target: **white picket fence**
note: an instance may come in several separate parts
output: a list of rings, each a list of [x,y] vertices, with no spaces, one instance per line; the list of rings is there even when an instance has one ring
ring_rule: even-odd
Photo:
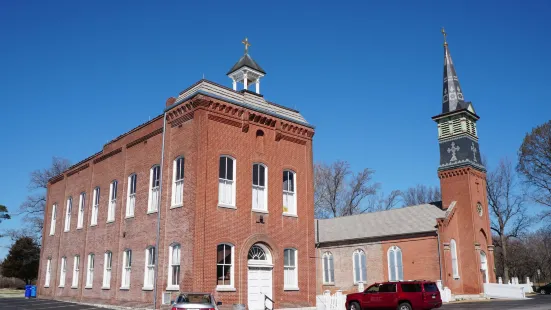
[[[345,310],[346,295],[342,294],[342,291],[338,290],[335,294],[331,295],[330,291],[326,290],[323,295],[318,295],[316,299],[316,306],[317,310]]]

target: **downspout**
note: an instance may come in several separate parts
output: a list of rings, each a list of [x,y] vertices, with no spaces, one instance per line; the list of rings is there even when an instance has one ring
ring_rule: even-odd
[[[438,225],[436,230],[437,236],[437,243],[438,241],[437,247],[438,251],[439,267],[439,271],[440,279],[442,283],[442,287],[444,287],[444,285],[442,277],[442,265],[440,249],[440,236],[438,228]]]
[[[157,228],[156,232],[155,253],[155,277],[154,282],[153,299],[154,297],[153,303],[154,309],[157,309],[157,293],[158,267],[159,261],[158,263],[160,236],[160,232],[162,201],[163,176],[164,164],[165,139],[166,125],[166,110],[163,116],[163,123],[162,146],[161,152],[160,175],[160,179],[161,181],[159,187],[159,201],[157,213]]]

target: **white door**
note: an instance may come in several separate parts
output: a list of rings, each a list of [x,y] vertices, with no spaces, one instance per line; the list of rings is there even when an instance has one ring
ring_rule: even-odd
[[[265,310],[265,296],[272,298],[272,267],[248,267],[248,310]],[[271,309],[272,305],[270,301],[266,301],[266,305]]]

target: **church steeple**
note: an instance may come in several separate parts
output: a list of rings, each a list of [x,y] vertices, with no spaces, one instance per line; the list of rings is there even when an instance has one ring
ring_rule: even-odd
[[[476,127],[476,123],[480,117],[475,112],[472,103],[464,100],[463,94],[449,50],[446,33],[442,27],[442,33],[444,36],[444,76],[443,83],[442,114],[438,115],[432,118],[438,123],[438,137],[440,145],[440,157],[441,157],[439,170],[450,169],[462,166],[469,165],[484,171],[478,146],[478,135]]]
[[[229,71],[226,75],[231,78],[233,83],[233,89],[237,91],[237,83],[243,83],[243,89],[248,90],[248,86],[252,83],[256,83],[256,93],[260,95],[260,80],[266,73],[251,57],[248,52],[250,44],[247,37],[242,42],[245,46],[244,54],[238,61]]]

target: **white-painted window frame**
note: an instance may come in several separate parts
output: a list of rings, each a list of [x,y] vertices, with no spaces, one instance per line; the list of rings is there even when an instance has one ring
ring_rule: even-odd
[[[77,229],[81,229],[83,228],[84,220],[84,212],[86,200],[86,194],[85,192],[81,192],[79,196],[79,205],[77,223]]]
[[[149,194],[147,213],[153,213],[157,212],[159,208],[160,196],[160,184],[161,180],[160,177],[161,173],[161,169],[160,165],[156,164],[157,165],[152,166],[150,170]]]
[[[128,176],[127,202],[126,205],[125,218],[130,218],[134,217],[136,200],[137,174],[133,173]]]
[[[322,255],[323,275],[323,284],[326,285],[334,285],[335,281],[334,276],[334,258],[332,253],[330,252],[326,252]]]
[[[67,259],[65,256],[61,258],[60,267],[60,274],[59,287],[61,288],[65,287],[66,278],[66,274],[67,270],[66,271],[67,265]]]
[[[298,207],[297,206],[297,179],[296,172],[292,170],[287,169],[283,171],[283,181],[285,178],[285,174],[292,174],[292,182],[287,182],[287,188],[285,188],[285,180],[282,184],[283,188],[283,215],[290,216],[297,216],[298,212],[297,211]],[[292,183],[292,186],[288,185]]]
[[[68,232],[70,231],[70,227],[72,212],[72,198],[71,196],[67,198],[66,207],[65,219],[64,228],[64,232]]]
[[[167,286],[166,291],[179,291],[179,284],[181,280],[181,245],[177,243],[172,243],[169,248],[169,254],[168,259],[169,257],[168,269]],[[177,279],[173,279],[175,274],[177,275]]]
[[[391,246],[388,250],[387,254],[388,266],[388,273],[389,281],[403,281],[404,276],[403,271],[403,253],[400,247],[396,246]],[[395,256],[394,257],[394,266],[391,265],[391,255]],[[392,277],[392,271],[394,270],[395,277]],[[399,257],[398,253],[400,253]]]
[[[235,290],[235,281],[234,277],[235,271],[235,247],[233,244],[227,243],[221,243],[217,245],[216,252],[216,256],[218,253],[218,246],[224,245],[230,247],[231,254],[230,259],[230,264],[224,263],[226,262],[220,263],[217,261],[216,271],[217,269],[216,277],[217,279],[216,284],[217,282],[216,290],[220,291],[229,290]],[[230,266],[230,279],[228,284],[226,284],[224,279],[224,284],[220,285],[218,283],[218,266]],[[224,247],[224,257],[226,257],[225,252],[228,248]],[[225,267],[222,269],[224,270],[226,268]],[[223,274],[225,274],[224,271]]]
[[[173,162],[173,175],[172,190],[171,207],[174,208],[183,206],[184,181],[185,175],[185,158],[182,156],[178,156]]]
[[[142,290],[152,290],[154,285],[155,273],[155,250],[156,250],[154,246],[150,246],[146,248],[145,253],[144,279],[143,286]]]
[[[298,281],[298,250],[294,248],[285,248],[284,251],[284,290],[299,290]],[[291,257],[295,260],[293,265],[291,261]]]
[[[118,190],[118,182],[117,180],[113,180],[110,184],[109,189],[109,199],[108,204],[107,221],[108,223],[113,222],[115,221],[116,215],[117,194]]]
[[[79,277],[80,271],[80,257],[79,255],[75,255],[74,257],[73,266],[73,272],[71,288],[78,288]]]
[[[93,203],[91,215],[91,224],[89,225],[93,226],[97,225],[98,221],[99,205],[101,192],[99,186],[98,186],[94,188],[93,195],[93,199],[92,203]]]
[[[47,259],[46,269],[44,285],[45,289],[46,288],[50,287],[51,275],[51,263],[52,259],[50,258]]]
[[[366,253],[361,249],[356,249],[353,253],[352,257],[353,263],[353,281],[356,286],[359,282],[367,283],[367,264],[366,266],[367,260]],[[358,279],[357,275],[356,271],[358,271],[359,278]],[[363,258],[363,263],[362,260],[362,256]]]
[[[252,193],[252,210],[257,212],[268,213],[268,167],[262,163],[253,163]],[[257,170],[256,175],[257,181],[255,185],[255,166]],[[262,183],[261,175],[264,178]],[[262,174],[262,168],[265,171]]]
[[[451,238],[450,245],[450,250],[452,266],[452,275],[454,279],[458,279],[460,278],[459,273],[458,259],[457,252],[457,245],[455,240]]]
[[[222,155],[219,159],[219,167],[218,171],[219,176],[218,195],[218,206],[221,207],[232,208],[236,208],[236,160],[234,157],[227,155]],[[229,173],[228,168],[228,159],[232,161],[232,173]],[[225,160],[225,170],[221,175],[222,166],[222,160]],[[230,196],[228,199],[228,194]]]
[[[50,236],[56,235],[55,234],[56,222],[56,218],[57,204],[53,204],[52,209],[50,227]]]
[[[95,259],[95,254],[93,253],[89,253],[87,259],[87,270],[86,279],[85,288],[92,288],[93,286],[94,271]]]
[[[122,273],[121,282],[121,289],[128,289],[130,288],[131,278],[132,256],[132,250],[128,249],[127,249],[123,251]]]
[[[102,289],[109,289],[110,287],[111,278],[112,274],[112,252],[107,250],[104,254],[104,267],[102,283]]]

